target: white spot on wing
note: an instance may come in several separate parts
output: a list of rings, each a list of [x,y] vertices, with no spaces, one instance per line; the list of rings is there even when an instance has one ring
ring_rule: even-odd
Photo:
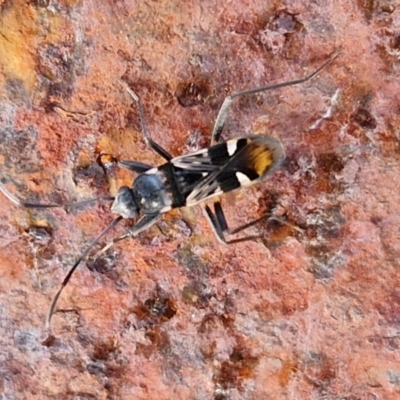
[[[159,168],[155,167],[151,169],[146,171],[145,174],[149,175],[156,174],[158,171],[158,169]]]
[[[230,156],[234,155],[237,149],[237,145],[238,141],[237,139],[233,139],[226,142],[227,150],[227,151],[229,155]]]
[[[186,200],[186,206],[189,207],[194,206],[205,201],[209,199],[223,194],[224,193],[220,188],[218,185],[213,192],[207,192],[204,187],[202,190],[195,190],[190,194]]]
[[[171,210],[173,208],[169,205],[168,205],[164,207],[160,210],[160,213],[165,213]]]
[[[241,185],[241,186],[246,187],[251,185],[254,184],[254,181],[250,180],[246,174],[240,172],[236,172],[236,176],[239,181]]]

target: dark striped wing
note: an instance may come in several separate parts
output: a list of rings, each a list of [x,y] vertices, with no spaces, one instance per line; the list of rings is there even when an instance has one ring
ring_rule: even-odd
[[[186,206],[193,206],[203,201],[241,187],[251,186],[276,169],[284,159],[285,155],[282,145],[279,140],[269,136],[248,136],[236,138],[184,156],[176,157],[170,161],[176,167],[190,171],[201,173],[203,177],[188,195],[186,201]]]

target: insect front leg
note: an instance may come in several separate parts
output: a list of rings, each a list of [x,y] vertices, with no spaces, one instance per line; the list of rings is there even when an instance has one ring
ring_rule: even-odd
[[[224,244],[232,244],[252,240],[260,239],[262,237],[258,235],[251,235],[231,240],[226,240],[225,235],[233,235],[242,231],[258,223],[262,220],[270,216],[270,214],[266,214],[259,218],[250,222],[240,226],[234,229],[229,229],[220,201],[214,202],[214,212],[206,205],[204,208],[205,214],[218,241]]]
[[[116,243],[126,239],[137,235],[141,232],[147,229],[157,222],[161,218],[161,214],[152,214],[150,215],[143,215],[129,231],[125,234],[115,238],[105,246],[99,251],[98,251],[94,257],[95,259],[102,255]]]
[[[275,89],[298,84],[303,83],[309,80],[319,73],[322,69],[332,62],[340,53],[336,53],[317,69],[306,77],[301,78],[288,81],[260,87],[245,90],[232,93],[225,98],[220,109],[215,122],[212,134],[211,145],[212,145],[218,142],[221,136],[224,127],[228,117],[229,109],[234,99],[238,97],[248,95],[255,94],[261,92]]]
[[[122,168],[138,173],[143,173],[153,168],[153,167],[147,164],[136,161],[124,160],[120,160],[117,165]]]
[[[144,113],[142,104],[140,99],[138,95],[134,91],[127,87],[128,94],[129,93],[133,99],[137,104],[138,108],[142,134],[147,145],[154,151],[162,157],[167,161],[170,161],[173,157],[163,148],[159,145],[153,140],[151,138],[148,133],[145,121]]]

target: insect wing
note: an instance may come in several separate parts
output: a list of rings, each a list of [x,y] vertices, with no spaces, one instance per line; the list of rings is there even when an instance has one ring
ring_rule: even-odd
[[[233,139],[216,145],[204,150],[180,158],[197,158],[204,162],[205,167],[204,172],[209,172],[193,190],[186,199],[186,205],[191,206],[195,205],[203,201],[241,187],[250,186],[259,181],[265,176],[275,170],[283,160],[285,156],[281,142],[273,137],[267,136],[249,136]],[[196,168],[204,164],[201,162],[196,164]],[[180,166],[184,164],[181,159],[179,161]],[[214,170],[210,169],[213,165]],[[175,163],[175,159],[171,161]]]
[[[215,160],[210,154],[209,151],[212,148],[206,148],[196,152],[181,156],[179,156],[171,160],[171,162],[174,166],[185,170],[189,170],[193,172],[204,173],[209,173],[214,171],[218,171],[221,167],[220,161]]]

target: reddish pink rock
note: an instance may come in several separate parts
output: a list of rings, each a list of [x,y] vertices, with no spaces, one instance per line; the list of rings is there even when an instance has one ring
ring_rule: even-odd
[[[240,99],[234,104],[224,138],[253,133],[273,134],[284,143],[288,157],[281,169],[257,187],[225,197],[226,215],[233,228],[270,211],[288,223],[270,220],[250,229],[251,233],[263,235],[262,244],[248,242],[224,248],[214,238],[199,208],[175,211],[135,239],[116,244],[102,259],[81,265],[62,294],[53,321],[54,338],[43,345],[45,319],[51,300],[68,270],[87,245],[112,219],[108,204],[102,203],[66,214],[63,210],[23,210],[2,197],[0,232],[1,271],[0,290],[0,396],[9,399],[79,398],[84,399],[309,399],[314,398],[397,399],[400,395],[399,323],[400,319],[399,160],[400,97],[399,93],[400,13],[394,2],[313,3],[307,2],[268,4],[264,1],[194,4],[162,2],[15,2],[0,4],[0,159],[2,180],[14,195],[34,201],[62,202],[112,193],[132,180],[130,173],[110,171],[107,178],[95,159],[102,152],[121,159],[130,159],[157,165],[163,161],[147,148],[141,136],[137,109],[125,89],[128,84],[142,99],[151,137],[175,155],[207,146],[219,106],[228,92],[306,76],[340,49],[340,56],[309,83]],[[120,225],[114,235],[126,232]]]

